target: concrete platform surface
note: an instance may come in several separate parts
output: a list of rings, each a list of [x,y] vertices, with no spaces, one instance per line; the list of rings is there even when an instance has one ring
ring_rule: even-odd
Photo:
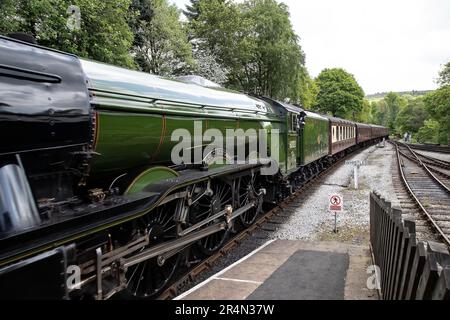
[[[367,274],[367,268],[372,264],[369,247],[351,245],[334,242],[313,242],[282,240],[272,240],[230,266],[175,299],[178,300],[321,300],[354,300],[378,299],[377,292],[368,289],[366,284],[370,274]]]

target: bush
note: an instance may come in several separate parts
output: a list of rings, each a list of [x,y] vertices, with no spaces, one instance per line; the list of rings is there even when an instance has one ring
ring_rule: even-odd
[[[439,142],[439,132],[440,126],[438,122],[434,120],[426,120],[424,125],[418,132],[415,137],[419,143],[431,143],[435,144]]]

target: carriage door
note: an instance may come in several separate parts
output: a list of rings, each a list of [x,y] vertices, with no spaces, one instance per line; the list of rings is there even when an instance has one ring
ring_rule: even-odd
[[[294,171],[297,167],[297,156],[298,134],[298,130],[299,122],[298,115],[293,113],[289,113],[288,122],[288,140],[287,147],[288,145],[287,156],[287,171]]]

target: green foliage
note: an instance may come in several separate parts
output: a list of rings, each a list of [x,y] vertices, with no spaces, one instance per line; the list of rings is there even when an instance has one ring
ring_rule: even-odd
[[[446,86],[450,86],[450,62],[448,62],[442,69],[439,73],[439,78],[438,76],[437,82],[441,87]]]
[[[6,34],[12,32],[16,32],[20,31],[20,18],[17,14],[17,7],[18,3],[17,0],[2,0],[0,3],[0,12],[1,16],[0,23],[0,34]]]
[[[414,134],[418,132],[420,128],[424,126],[424,123],[428,116],[425,107],[424,103],[422,98],[417,98],[415,99],[409,100],[407,105],[398,113],[396,120],[396,126],[400,133],[410,132]]]
[[[362,110],[354,115],[356,115],[354,119],[355,121],[365,123],[372,123],[374,122],[372,112],[372,106],[370,102],[364,98]]]
[[[322,71],[316,79],[316,83],[319,89],[316,101],[315,109],[321,112],[333,114],[333,116],[344,117],[351,114],[353,118],[363,109],[364,92],[355,79],[353,75],[340,68],[336,68],[334,69],[326,69]]]
[[[405,107],[407,104],[407,100],[398,94],[398,93],[391,92],[385,97],[384,101],[386,102],[388,114],[388,121],[387,125],[392,133],[397,133],[396,122],[397,117],[401,109]]]
[[[440,126],[438,122],[434,120],[425,120],[424,125],[418,132],[416,136],[417,141],[420,143],[438,143],[438,137]]]
[[[137,63],[142,71],[164,76],[169,76],[182,74],[191,69],[194,63],[192,56],[192,49],[187,37],[187,33],[180,20],[179,12],[175,5],[169,5],[167,0],[133,0],[131,10],[136,15],[130,20],[130,24],[135,36],[133,47],[133,52]]]
[[[195,65],[193,71],[196,75],[200,76],[209,80],[213,82],[221,85],[225,84],[228,80],[228,70],[217,62],[217,58],[210,52],[206,50],[195,50],[193,54],[195,61]]]
[[[303,68],[301,73],[301,77],[299,91],[301,106],[307,109],[310,109],[314,107],[319,89],[314,80],[310,76],[306,69],[307,68]]]
[[[193,42],[199,50],[208,52],[217,58],[218,62],[224,67],[228,67],[233,74],[233,79],[240,73],[250,55],[250,43],[248,43],[246,35],[247,22],[240,18],[241,14],[237,5],[230,1],[216,0],[199,0],[196,6],[196,10],[200,13],[197,18],[190,20],[189,25]]]
[[[126,67],[135,67],[129,51],[133,39],[133,35],[127,23],[128,11],[131,0],[111,0],[107,1],[75,0],[5,0],[0,8],[0,14],[2,18],[0,24],[0,33],[5,34],[18,31],[33,34],[41,45],[76,54],[83,57]],[[79,6],[81,13],[81,29],[72,31],[67,25],[69,15],[67,11],[70,5]]]
[[[430,115],[432,119],[436,121],[439,125],[439,130],[437,134],[437,141],[442,144],[447,144],[448,140],[450,136],[450,86],[444,86],[439,89],[427,95],[424,100],[426,109]]]
[[[241,90],[257,94],[269,96],[283,100],[287,98],[293,102],[300,102],[301,98],[299,91],[304,74],[304,55],[298,42],[298,38],[294,32],[290,20],[288,8],[274,0],[248,0],[241,3],[223,0],[198,0],[195,11],[199,13],[196,19],[190,19],[190,28],[193,33],[193,37],[200,50],[207,50],[217,57],[219,63],[229,71],[228,78],[228,86],[234,89]]]
[[[200,15],[201,12],[200,3],[201,0],[190,0],[190,4],[186,5],[186,10],[183,10],[184,15],[187,17],[189,21],[196,20],[197,20]]]
[[[382,125],[387,127],[387,126],[389,122],[389,118],[388,105],[387,105],[385,100],[383,99],[384,100],[374,101],[371,104],[371,112],[374,124]]]
[[[400,96],[413,98],[417,97],[421,97],[425,95],[430,92],[432,91],[428,90],[422,90],[420,91],[414,90],[410,91],[404,91],[394,92],[396,93],[400,95]],[[390,92],[381,92],[383,93],[379,93],[368,95],[366,97],[369,101],[378,100],[384,99]]]

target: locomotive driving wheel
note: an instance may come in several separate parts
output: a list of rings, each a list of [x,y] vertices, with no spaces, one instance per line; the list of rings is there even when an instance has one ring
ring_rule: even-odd
[[[182,257],[183,252],[179,252],[164,260],[158,257],[152,258],[142,262],[129,268],[126,273],[127,292],[137,299],[147,299],[154,298],[164,290],[170,282],[176,272]],[[173,240],[177,238],[177,225],[174,218],[176,210],[176,201],[160,206],[153,212],[143,217],[136,221],[133,230],[142,234],[144,232],[149,235],[150,242],[150,246]],[[140,250],[144,251],[147,247]]]
[[[232,205],[232,187],[227,183],[220,180],[213,180],[211,183],[211,193],[201,198],[196,204],[191,207],[191,216],[192,224],[198,223],[224,210],[227,205]],[[211,255],[221,248],[224,244],[229,234],[229,229],[217,232],[198,241],[197,246],[202,253],[206,255]],[[209,223],[207,226],[225,221],[224,220],[223,216]]]
[[[260,188],[257,184],[257,176],[253,174],[251,175],[245,176],[239,179],[237,202],[239,207],[242,207],[253,201],[257,200],[258,196],[256,190]],[[259,204],[247,211],[238,218],[239,223],[245,228],[251,226],[256,220],[262,208]]]

